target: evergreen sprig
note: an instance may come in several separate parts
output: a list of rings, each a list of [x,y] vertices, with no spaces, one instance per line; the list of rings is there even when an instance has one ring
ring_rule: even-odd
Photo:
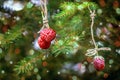
[[[55,15],[55,18],[62,18],[70,16],[73,16],[77,11],[81,11],[88,7],[88,6],[92,6],[92,9],[97,9],[98,7],[95,3],[91,2],[84,2],[80,4],[71,2],[66,2],[60,5],[60,9],[63,10],[61,12]]]
[[[15,65],[14,70],[17,74],[21,74],[31,72],[29,71],[33,70],[34,66],[35,68],[35,63],[39,62],[37,61],[41,62],[41,59],[42,55],[40,54],[35,53],[37,54],[33,55],[32,55],[25,58],[19,62],[17,63],[19,64]]]
[[[59,18],[60,18],[68,16],[75,14],[77,7],[76,9],[76,4],[71,2],[66,2],[62,4],[61,4],[60,8],[62,11],[54,17]]]
[[[63,39],[56,41],[55,45],[52,47],[52,54],[55,54],[53,55],[58,56],[60,54],[72,54],[75,48],[79,48],[79,46],[76,39],[75,38],[71,36],[72,37],[67,37],[64,39]]]
[[[15,26],[16,27],[14,27],[6,32],[3,36],[1,40],[0,39],[1,43],[1,47],[6,47],[7,45],[12,43],[16,40],[20,38],[23,30],[23,28]]]
[[[33,64],[31,64],[31,60],[29,63],[29,60],[25,59],[23,60],[21,60],[18,64],[20,65],[15,65],[15,67],[14,71],[18,72],[17,73],[17,74],[24,73],[28,72],[34,68]]]
[[[96,3],[92,2],[83,2],[82,4],[78,4],[77,7],[77,9],[81,11],[85,9],[89,6],[93,9],[94,9],[94,10],[98,8],[98,5]]]

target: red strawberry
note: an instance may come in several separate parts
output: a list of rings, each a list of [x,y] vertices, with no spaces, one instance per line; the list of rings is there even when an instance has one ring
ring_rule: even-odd
[[[93,66],[94,64],[95,69],[99,71],[104,69],[105,65],[104,58],[101,56],[95,56],[93,62]]]
[[[38,43],[41,49],[48,49],[50,46],[51,42],[47,42],[41,39],[41,37],[38,38]]]
[[[45,42],[50,42],[51,41],[56,37],[56,33],[53,29],[49,28],[44,28],[46,29],[41,30],[40,35],[41,39],[47,41]]]

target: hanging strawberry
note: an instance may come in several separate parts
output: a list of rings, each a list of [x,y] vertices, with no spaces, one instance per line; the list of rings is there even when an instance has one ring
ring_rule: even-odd
[[[46,42],[46,41],[41,39],[41,37],[38,38],[38,43],[41,49],[48,49],[50,46],[51,42]]]
[[[56,34],[56,33],[53,29],[49,28],[44,28],[44,29],[40,31],[40,35],[41,39],[46,41],[47,42],[51,42],[54,38],[55,40]]]
[[[47,5],[46,7],[47,3],[47,0],[41,0],[40,6],[41,10],[42,17],[43,21],[43,25],[40,31],[39,30],[40,36],[38,39],[38,43],[41,49],[48,49],[50,46],[52,40],[55,39],[56,35],[56,32],[52,29],[49,27],[48,21],[47,17],[48,19],[47,9]]]
[[[105,62],[103,57],[101,56],[95,56],[93,62],[93,66],[94,64],[95,69],[99,71],[104,69],[105,65]]]

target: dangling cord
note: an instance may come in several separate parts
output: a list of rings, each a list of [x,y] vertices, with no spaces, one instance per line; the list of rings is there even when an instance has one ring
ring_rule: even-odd
[[[91,22],[92,20],[91,24],[90,28],[91,26],[91,33],[92,41],[95,47],[94,49],[88,49],[86,54],[84,55],[89,56],[91,56],[98,55],[98,51],[103,50],[112,50],[108,47],[98,48],[98,47],[95,41],[94,36],[93,29],[94,23],[94,19],[96,15],[95,12],[95,10],[92,11],[88,5],[88,8],[90,12]]]
[[[92,41],[95,47],[95,51],[98,56],[98,50],[97,52],[98,47],[95,41],[94,36],[93,29],[94,23],[94,19],[96,15],[95,12],[95,10],[92,11],[88,5],[88,8],[90,12],[91,22],[92,20],[91,24],[90,29],[91,27],[91,33]]]
[[[43,25],[39,32],[38,33],[40,33],[40,31],[46,27],[47,28],[49,28],[48,19],[47,4],[47,0],[41,0],[40,3],[41,1],[40,5],[42,17],[43,21]]]

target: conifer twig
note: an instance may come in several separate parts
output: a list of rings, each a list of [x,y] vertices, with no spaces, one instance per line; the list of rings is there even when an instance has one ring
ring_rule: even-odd
[[[32,68],[36,65],[33,65],[38,61],[43,57],[44,57],[44,54],[40,54],[38,55],[33,57],[29,57],[22,60],[16,65],[15,66],[14,71],[18,72],[17,73],[17,74],[26,73],[32,70],[34,69]]]

